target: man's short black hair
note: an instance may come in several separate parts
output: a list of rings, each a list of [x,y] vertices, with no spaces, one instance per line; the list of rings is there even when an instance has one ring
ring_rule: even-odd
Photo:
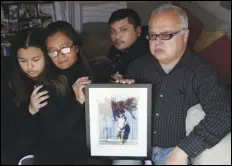
[[[116,21],[119,21],[128,17],[128,19],[129,23],[133,25],[135,29],[136,28],[139,26],[141,26],[141,20],[137,12],[136,13],[133,9],[127,8],[122,8],[124,9],[120,9],[113,12],[110,17],[108,21],[108,23],[109,25]]]

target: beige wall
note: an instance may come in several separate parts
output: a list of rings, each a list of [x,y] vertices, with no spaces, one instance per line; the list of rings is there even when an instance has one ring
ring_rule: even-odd
[[[143,26],[144,25],[146,25],[148,23],[150,15],[154,8],[158,7],[160,5],[165,3],[169,3],[171,1],[127,1],[127,5],[128,7],[133,9],[137,11],[141,18]],[[81,3],[81,5],[85,5],[92,6],[99,4],[110,2],[113,2],[111,1],[75,1]]]
[[[169,1],[148,1],[141,3],[139,3],[131,1],[132,2],[128,2],[128,7],[133,9],[138,12],[139,16],[140,14],[141,20],[143,25],[147,25],[150,18],[150,16],[152,12],[154,9],[162,4],[169,3]]]
[[[226,9],[220,6],[220,1],[195,1],[197,2],[192,2],[201,7],[219,19],[227,22],[231,22],[231,10]]]
[[[219,1],[210,1],[212,2],[206,1],[202,1],[196,2],[192,1],[190,4],[188,1],[173,1],[174,4],[179,4],[184,7],[186,8],[194,14],[200,20],[201,20],[205,28],[216,30],[220,30],[225,32],[230,38],[231,36],[231,10],[228,10],[223,8],[219,5]]]

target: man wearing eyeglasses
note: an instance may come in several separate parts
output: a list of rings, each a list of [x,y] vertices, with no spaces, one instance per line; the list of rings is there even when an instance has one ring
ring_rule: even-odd
[[[152,14],[149,23],[149,32],[148,36],[151,54],[140,58],[134,61],[129,67],[124,76],[130,79],[119,80],[115,82],[128,83],[134,83],[135,81],[139,83],[153,83],[153,106],[152,141],[153,146],[151,158],[155,165],[185,165],[190,164],[190,159],[199,155],[202,151],[215,145],[231,131],[231,107],[227,98],[225,86],[222,84],[217,75],[209,65],[197,55],[187,48],[187,44],[189,32],[188,27],[188,19],[186,13],[181,8],[168,4],[158,7]],[[200,102],[203,109],[206,114],[204,119],[198,124],[188,136],[186,136],[185,125],[185,121],[188,109]]]
[[[149,47],[148,42],[145,38],[141,37],[141,21],[139,15],[134,10],[126,8],[127,9],[120,9],[112,13],[110,17],[108,22],[109,26],[110,36],[113,43],[113,45],[110,49],[108,55],[112,62],[111,65],[110,73],[112,76],[112,78],[117,79],[122,78],[122,76],[131,62],[141,56],[148,53],[149,51]]]

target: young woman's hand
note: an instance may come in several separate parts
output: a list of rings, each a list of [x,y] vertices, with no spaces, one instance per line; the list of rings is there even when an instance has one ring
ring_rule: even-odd
[[[82,77],[80,78],[74,83],[72,87],[76,97],[76,101],[77,99],[82,105],[85,101],[85,99],[84,88],[85,88],[87,84],[91,83],[91,80],[89,80],[89,77]]]
[[[40,88],[41,89],[44,86],[42,85],[41,85],[37,87],[34,87],[34,89],[32,93],[30,98],[29,111],[32,115],[36,114],[39,110],[41,108],[48,104],[47,100],[46,102],[43,101],[49,98],[48,91],[44,90],[46,91],[38,92]]]

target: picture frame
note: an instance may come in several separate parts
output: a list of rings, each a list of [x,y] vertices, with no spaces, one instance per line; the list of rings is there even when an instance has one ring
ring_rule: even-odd
[[[18,20],[16,19],[9,19],[9,32],[11,32],[16,33],[18,30]]]
[[[7,19],[1,19],[1,33],[8,33],[9,31],[9,20]]]
[[[9,9],[8,5],[2,4],[1,5],[1,19],[8,19],[9,15]]]
[[[9,5],[9,18],[12,19],[17,19],[18,17],[18,5]]]
[[[52,17],[53,15],[53,4],[51,3],[40,3],[42,4],[38,4],[38,15],[41,17]]]
[[[35,18],[37,18],[37,4],[28,4],[24,3],[26,4],[20,4],[19,7],[19,19],[25,20]]]
[[[85,104],[86,126],[86,138],[91,157],[104,157],[114,159],[146,159],[150,158],[151,150],[151,110],[152,84],[88,84],[85,89],[86,100]]]

